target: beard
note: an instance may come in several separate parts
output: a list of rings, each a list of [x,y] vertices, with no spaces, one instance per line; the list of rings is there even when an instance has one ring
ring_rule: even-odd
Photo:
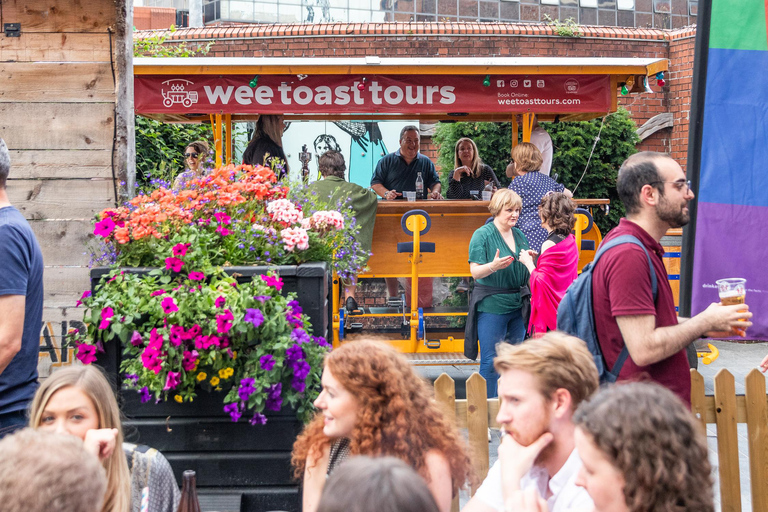
[[[687,202],[681,205],[676,205],[669,201],[662,195],[659,202],[656,206],[656,214],[659,219],[667,223],[672,228],[679,228],[687,225],[690,219],[690,214],[683,209],[687,206]]]

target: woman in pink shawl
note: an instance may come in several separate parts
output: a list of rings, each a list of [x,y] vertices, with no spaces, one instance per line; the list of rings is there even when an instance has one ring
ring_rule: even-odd
[[[550,330],[556,330],[557,308],[569,285],[576,279],[579,254],[572,231],[575,224],[575,203],[563,193],[550,192],[541,199],[539,206],[539,214],[543,228],[547,230],[548,237],[541,247],[541,252],[535,265],[533,259],[536,253],[532,251],[521,251],[519,259],[530,271],[531,311],[528,332],[533,335],[541,335]]]

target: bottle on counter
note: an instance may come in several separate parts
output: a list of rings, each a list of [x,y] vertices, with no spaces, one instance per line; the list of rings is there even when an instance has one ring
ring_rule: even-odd
[[[416,199],[421,200],[425,199],[424,190],[424,181],[421,172],[418,172],[417,177],[415,184],[416,192]]]
[[[186,470],[183,474],[183,480],[181,496],[177,512],[201,512],[201,510],[197,495],[196,484],[196,472],[191,470]]]

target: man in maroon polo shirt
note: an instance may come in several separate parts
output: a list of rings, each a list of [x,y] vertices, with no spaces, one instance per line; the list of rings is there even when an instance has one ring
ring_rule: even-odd
[[[651,257],[658,284],[657,299],[654,303],[647,255],[635,244],[624,244],[611,249],[601,257],[593,272],[593,304],[597,334],[608,368],[612,369],[624,345],[628,348],[629,355],[619,375],[619,380],[634,380],[649,378],[671,389],[686,403],[690,403],[690,385],[689,366],[685,349],[693,341],[705,335],[730,336],[730,328],[742,320],[738,327],[750,326],[748,307],[744,305],[726,306],[714,302],[702,313],[689,319],[678,318],[662,258],[664,251],[659,242],[668,229],[682,227],[689,222],[688,202],[695,197],[680,165],[666,155],[650,152],[642,152],[631,156],[623,163],[618,173],[617,190],[626,210],[626,218],[621,219],[620,224],[606,235],[604,242],[621,235],[633,235],[643,243]]]

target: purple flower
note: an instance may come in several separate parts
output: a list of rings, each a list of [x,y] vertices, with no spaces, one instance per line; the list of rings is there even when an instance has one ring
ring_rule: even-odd
[[[188,277],[190,280],[197,281],[201,281],[205,279],[205,274],[201,272],[195,271],[189,273]]]
[[[80,344],[78,348],[76,356],[83,364],[90,364],[96,361],[96,357],[95,355],[97,350],[95,346],[84,344]]]
[[[138,331],[134,331],[130,340],[131,344],[136,347],[141,346],[143,341],[141,335]]]
[[[165,259],[166,266],[165,268],[174,272],[179,272],[184,264],[184,262],[178,258],[174,257],[170,257]]]
[[[175,301],[172,297],[167,297],[162,300],[161,306],[163,310],[166,315],[179,310],[177,305]]]
[[[164,289],[158,289],[150,294],[151,297],[162,295],[166,293]]]
[[[241,411],[238,403],[233,403],[224,406],[224,411],[230,415],[233,422],[237,422],[242,415]]]
[[[312,340],[318,345],[322,347],[329,347],[332,345],[327,342],[325,338],[320,336],[316,337],[317,336],[312,336]]]
[[[251,395],[256,392],[256,388],[254,386],[254,382],[255,382],[253,378],[245,378],[240,381],[240,385],[238,391],[238,395],[240,399],[244,402],[248,401]]]
[[[265,408],[272,411],[280,411],[282,407],[282,400],[281,396],[273,397],[269,396],[267,399],[265,404]]]
[[[226,300],[224,296],[220,296],[215,299],[215,307],[220,308],[224,306],[226,302]]]
[[[287,307],[292,309],[294,315],[300,315],[303,311],[298,301],[296,300],[292,300],[287,303]]]
[[[290,362],[299,360],[304,358],[304,353],[302,349],[298,344],[294,344],[286,350],[286,361]]]
[[[306,387],[306,383],[304,379],[301,379],[297,377],[294,377],[291,384],[293,389],[299,393],[300,393],[304,392]]]
[[[180,382],[180,372],[168,372],[166,383],[163,389],[168,390],[176,388]]]
[[[274,366],[276,361],[272,355],[267,354],[261,357],[259,361],[261,369],[265,371],[271,371]]]
[[[263,414],[256,412],[253,417],[249,422],[252,426],[258,425],[262,425],[266,424],[267,420],[266,415],[265,417]]]
[[[141,403],[145,403],[149,401],[151,396],[149,391],[147,387],[145,386],[139,391],[140,399]]]
[[[259,309],[254,309],[250,308],[246,309],[246,313],[244,317],[244,322],[249,322],[253,324],[254,328],[258,328],[264,321],[264,317],[262,313]]]
[[[300,344],[305,343],[309,343],[311,340],[308,334],[301,328],[296,327],[292,332],[290,336],[291,340],[295,342]]]
[[[301,379],[306,379],[311,370],[309,363],[302,359],[292,364],[292,367],[294,371],[294,377]]]
[[[257,300],[262,303],[262,304],[271,299],[271,296],[265,295],[259,295],[261,296],[256,296],[255,295],[254,300]]]
[[[228,333],[232,326],[232,321],[234,318],[232,313],[228,308],[223,314],[217,315],[216,319],[217,325],[217,333]]]

